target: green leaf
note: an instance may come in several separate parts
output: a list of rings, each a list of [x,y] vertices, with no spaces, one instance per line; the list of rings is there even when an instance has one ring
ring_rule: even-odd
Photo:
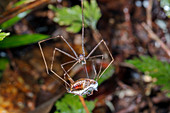
[[[23,12],[12,18],[6,21],[0,25],[0,29],[3,29],[4,30],[12,26],[18,22],[20,20],[26,16],[30,11],[30,10]]]
[[[136,58],[132,60],[128,60],[125,62],[132,64],[138,69],[142,72],[144,72],[145,74],[145,72],[149,73],[150,76],[154,78],[157,78],[157,81],[155,83],[159,85],[161,85],[164,87],[161,89],[166,90],[170,90],[170,64],[166,62],[162,62],[157,60],[154,56],[154,58],[144,56],[140,56],[139,60],[138,58]]]
[[[0,71],[5,70],[7,66],[7,65],[9,62],[7,58],[0,58]]]
[[[6,37],[10,35],[10,33],[1,32],[1,28],[0,30],[0,41],[1,41]]]
[[[81,102],[80,101],[78,96],[75,96],[71,94],[67,94],[59,101],[57,101],[55,105],[57,109],[55,112],[56,113],[86,113]],[[95,101],[85,101],[86,104],[90,112],[92,113],[93,108],[94,110],[95,105]]]
[[[67,31],[75,33],[80,31],[81,29],[81,24],[77,23],[73,23],[72,25],[66,28]]]
[[[81,7],[77,5],[73,7],[69,8],[57,8],[51,5],[48,6],[48,7],[55,12],[55,16],[53,20],[58,23],[58,24],[62,26],[64,25],[68,26],[66,30],[70,32],[76,33],[80,31],[82,26],[82,11]],[[101,16],[100,10],[97,4],[96,0],[91,0],[90,3],[88,1],[84,1],[84,19],[85,27],[89,27],[93,29],[97,29],[96,28],[97,23]]]
[[[45,39],[49,37],[48,35],[38,34],[26,34],[22,35],[14,35],[4,39],[4,40],[0,42],[0,49],[8,48],[12,48],[21,46],[26,45],[37,42],[41,40]]]

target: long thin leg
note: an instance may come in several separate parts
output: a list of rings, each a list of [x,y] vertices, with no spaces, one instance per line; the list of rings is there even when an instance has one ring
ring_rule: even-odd
[[[99,76],[101,72],[103,59],[104,56],[102,54],[102,60],[100,64],[100,68],[97,76],[95,79],[97,79]]]
[[[107,69],[112,63],[114,60],[114,59],[111,53],[104,40],[102,39],[94,48],[89,54],[86,58],[87,60],[91,55],[99,46],[102,42],[103,42],[107,50],[108,51],[111,58],[111,62],[109,64],[99,76],[97,80],[100,78]]]
[[[88,58],[89,61],[94,58],[101,57],[104,55],[96,55]]]
[[[91,55],[98,47],[103,41],[103,38],[93,49],[88,55],[86,58],[87,60]]]
[[[70,61],[63,64],[61,64],[61,66],[64,72],[64,79],[66,80],[65,74],[66,75],[67,74],[69,80],[72,85],[74,82],[74,80],[70,77],[68,73],[67,72],[69,71],[66,72],[65,68],[64,70],[64,65],[65,65],[75,62],[77,60],[72,60],[74,61]],[[68,92],[68,88],[66,82],[65,85]],[[74,65],[71,67],[72,68]]]
[[[45,66],[47,74],[49,74],[48,68],[44,54],[41,46],[41,43],[46,41],[52,39],[52,38],[44,40],[38,42],[39,46],[43,59]]]
[[[92,65],[95,75],[93,78],[94,80],[96,78],[97,74],[94,62],[94,60],[92,60]]]
[[[54,49],[68,56],[69,57],[74,59],[77,60],[76,58],[66,52],[63,51],[57,48]]]
[[[51,65],[50,71],[51,70],[52,72],[53,68],[53,66],[55,54],[56,50],[59,50],[55,48],[53,52],[52,60]],[[65,62],[65,65],[76,61],[76,58],[75,60],[67,62],[66,64]],[[71,78],[68,74],[67,74],[69,78]],[[64,52],[64,54],[68,54],[66,53]],[[73,80],[69,79],[70,80],[72,81]],[[66,72],[65,69],[64,71]],[[63,68],[62,67],[62,69],[63,69]],[[53,71],[53,72],[54,72],[55,71]],[[64,74],[64,76],[65,76],[65,75]]]
[[[77,59],[78,57],[78,56],[74,49],[71,47],[69,43],[65,40],[63,36],[58,36],[60,37],[65,41],[72,51],[76,57]]]
[[[84,64],[84,66],[87,78],[89,78],[89,77],[86,64]]]
[[[51,68],[50,69],[53,74],[54,74],[63,81],[68,85],[71,86],[67,83],[69,82],[65,82],[67,81],[65,80],[58,75],[58,74],[53,71],[53,65],[55,53],[56,50],[54,48],[53,55],[51,64]]]
[[[75,54],[76,58],[75,57],[73,58],[73,55],[71,58],[76,59],[77,57],[78,59],[76,52],[74,50],[65,39],[61,36],[55,36],[57,37],[53,37],[43,40],[39,41],[38,44],[42,55],[45,66],[47,74],[49,74],[48,66],[45,58],[44,53],[41,46],[41,43],[49,40],[54,39],[59,37],[63,39],[71,49],[74,54]],[[67,53],[67,55],[68,55],[68,54]],[[71,56],[71,55],[70,54],[70,56]]]
[[[71,85],[67,82],[56,73],[51,69],[51,72],[54,74],[60,79],[68,85],[70,86]]]
[[[111,58],[111,62],[109,64],[105,69],[100,75],[98,78],[99,80],[100,78],[110,65],[113,63],[114,59],[110,51],[105,42],[104,40],[103,42],[107,49]]]
[[[78,62],[79,61],[75,62],[74,60],[75,63],[71,66],[73,67],[71,67],[66,71],[64,68],[64,64],[65,66],[67,62],[63,64],[61,64],[61,66],[63,69],[65,73],[65,74],[69,72],[74,66],[75,68],[75,66]],[[70,60],[70,62],[71,62],[71,61]]]
[[[54,39],[52,38],[48,38],[50,39],[46,39],[38,42],[39,46],[43,59],[45,66],[47,74],[49,74],[49,72],[46,60],[41,46],[41,43],[51,39]],[[52,70],[50,71],[53,73],[64,82],[68,85],[70,86],[66,81],[57,74]]]
[[[73,64],[71,68],[70,68],[66,71],[64,67],[64,65],[74,62],[72,61],[70,61],[63,64],[61,64],[61,67],[64,71],[64,79],[66,74],[67,74],[68,78],[71,83],[74,83],[74,80],[69,76],[68,72],[74,67],[75,67],[75,66],[78,62],[79,61],[75,62],[75,59],[74,61],[75,63]]]
[[[100,68],[98,74],[97,73],[94,77],[94,79],[97,78],[98,78],[98,77],[101,72],[103,59],[105,57],[102,55],[98,55],[90,57],[89,58],[90,61],[92,58],[92,62],[94,58],[102,57],[101,58],[102,60],[100,64]],[[93,69],[94,69],[94,68],[93,67]],[[96,69],[95,70],[96,72]],[[96,75],[97,75],[97,76],[96,77]]]

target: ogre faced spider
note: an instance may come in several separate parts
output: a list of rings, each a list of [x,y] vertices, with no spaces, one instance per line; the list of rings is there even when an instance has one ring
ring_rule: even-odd
[[[69,43],[65,40],[63,36],[59,36],[52,38],[51,38],[44,40],[38,42],[40,49],[45,65],[47,73],[49,74],[48,68],[43,51],[41,45],[41,43],[51,39],[57,38],[61,38],[69,47],[74,54],[74,56],[58,48],[55,48],[53,51],[52,63],[51,64],[50,71],[54,74],[64,82],[65,82],[66,89],[68,93],[72,93],[73,94],[82,96],[83,95],[92,95],[94,90],[96,90],[97,92],[98,82],[97,82],[99,79],[107,69],[112,63],[114,61],[113,57],[106,44],[104,40],[102,39],[91,51],[87,56],[85,56],[84,43],[84,24],[83,7],[83,0],[81,0],[82,12],[82,49],[83,53],[78,56],[74,49],[71,47]],[[86,61],[90,59],[90,60],[94,61],[92,60],[96,58],[100,58],[103,60],[104,55],[103,54],[101,55],[91,56],[95,51],[102,43],[103,43],[107,50],[111,58],[111,60],[109,64],[107,66],[103,71],[101,74],[102,63],[101,65],[100,63],[100,68],[98,73],[97,75],[95,67],[93,64],[93,69],[95,73],[95,75],[93,79],[89,78],[88,71],[87,73]],[[53,65],[55,54],[56,50],[57,51],[73,59],[75,59],[74,60],[61,64],[61,68],[63,69],[64,73],[64,79],[58,75],[58,74],[53,71]],[[81,63],[84,66],[86,73],[87,78],[81,78],[76,81],[73,80],[68,73],[69,71],[75,67],[77,63]],[[64,69],[64,65],[71,64],[69,63],[74,63],[67,71]],[[66,77],[70,82],[69,84],[66,80]]]

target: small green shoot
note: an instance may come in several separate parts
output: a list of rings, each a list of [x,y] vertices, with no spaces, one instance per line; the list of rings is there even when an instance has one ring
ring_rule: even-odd
[[[30,44],[34,43],[47,38],[49,37],[48,35],[38,34],[26,34],[22,35],[14,35],[4,39],[4,40],[0,42],[0,49],[11,48],[17,47]]]
[[[145,72],[149,73],[150,76],[157,79],[157,81],[155,82],[157,85],[161,85],[164,87],[161,89],[166,90],[168,90],[169,92],[170,88],[170,64],[166,62],[162,62],[157,60],[154,56],[154,58],[144,56],[140,56],[140,59],[136,58],[132,60],[128,60],[125,62],[132,64],[138,69],[142,72],[144,72],[145,74]],[[170,95],[169,93],[168,95]]]
[[[55,16],[53,20],[57,23],[62,26],[69,26],[65,29],[70,32],[76,33],[80,31],[82,27],[82,10],[80,6],[78,5],[75,6],[70,8],[57,8],[51,5],[49,5],[49,8],[55,12]],[[90,4],[88,1],[84,1],[84,18],[85,28],[88,27],[89,27],[95,30],[96,28],[97,23],[101,16],[100,9],[97,4],[96,0],[90,0]]]
[[[0,41],[1,41],[6,37],[10,35],[10,33],[1,32],[2,30],[0,28]]]
[[[26,16],[30,11],[30,10],[23,12],[12,18],[6,21],[0,25],[0,29],[3,29],[4,30],[12,26],[18,22],[20,20]]]
[[[55,105],[57,109],[55,112],[56,113],[86,113],[81,102],[80,101],[78,96],[74,96],[73,94],[67,94],[59,101],[57,101]],[[93,108],[94,110],[95,105],[95,101],[85,101],[86,104],[90,112],[92,113]]]

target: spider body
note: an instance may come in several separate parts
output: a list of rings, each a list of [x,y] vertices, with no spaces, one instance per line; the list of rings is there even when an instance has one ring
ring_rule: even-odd
[[[66,40],[63,36],[59,36],[49,38],[38,42],[43,59],[47,73],[47,74],[51,74],[49,72],[49,68],[47,64],[46,59],[44,55],[43,50],[41,46],[41,43],[56,38],[61,38],[68,46],[73,54],[73,55],[70,54],[56,47],[54,48],[52,58],[50,69],[51,72],[64,82],[65,82],[66,89],[68,93],[72,93],[73,94],[82,96],[83,95],[92,95],[94,90],[98,91],[97,90],[98,84],[98,82],[97,82],[104,73],[109,66],[111,65],[114,60],[114,59],[106,43],[103,39],[99,42],[97,44],[90,52],[87,56],[85,56],[84,41],[84,25],[83,6],[83,0],[81,0],[82,10],[82,54],[78,55],[68,42]],[[53,70],[53,65],[55,58],[55,52],[57,51],[71,58],[72,58],[72,60],[61,64],[61,67],[64,72],[64,78],[63,78],[54,71]],[[86,74],[87,78],[82,78],[76,81],[75,81],[70,77],[69,72],[78,64],[82,64],[83,67]],[[105,44],[103,45],[109,53],[111,60],[110,62],[105,69],[101,72],[102,68],[102,63],[104,58],[104,54],[94,55],[93,54],[101,44]],[[86,64],[88,60],[90,62],[91,60],[94,73],[94,75],[93,79],[89,77]],[[98,73],[96,70],[96,68],[94,62],[94,61],[96,58],[100,58],[101,60],[101,61]],[[64,66],[72,63],[74,64],[69,68],[70,69],[65,70]],[[68,79],[70,82],[69,84],[67,81]]]
[[[94,89],[96,91],[97,91],[98,83],[98,82],[92,79],[84,78],[82,78],[73,83],[71,83],[70,88],[67,89],[68,93],[71,93],[77,95],[82,95],[80,96],[84,95],[88,95],[88,96],[93,94]]]
[[[86,64],[86,59],[84,55],[82,54],[80,54],[78,58],[78,62],[82,64],[82,65]]]

